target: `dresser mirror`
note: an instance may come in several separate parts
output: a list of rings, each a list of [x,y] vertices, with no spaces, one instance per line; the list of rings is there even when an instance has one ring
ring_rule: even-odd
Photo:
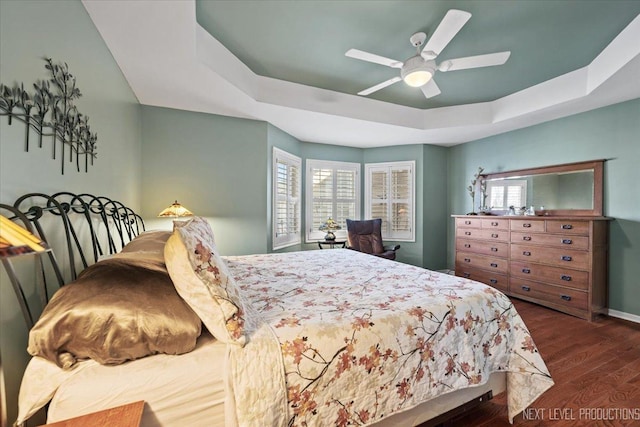
[[[603,216],[603,166],[604,160],[592,161],[485,174],[481,176],[486,186],[481,202],[490,209],[490,213],[496,215],[507,215],[566,216]],[[512,205],[515,210],[509,210]]]

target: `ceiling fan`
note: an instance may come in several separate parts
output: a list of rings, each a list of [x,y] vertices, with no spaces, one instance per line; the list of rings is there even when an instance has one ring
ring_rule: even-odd
[[[402,62],[352,48],[344,54],[348,57],[400,69],[400,75],[359,92],[358,95],[365,96],[391,85],[402,80],[408,85],[414,87],[420,87],[426,98],[436,97],[441,92],[433,78],[436,70],[443,72],[499,65],[505,64],[510,55],[510,51],[479,55],[446,60],[437,64],[435,60],[441,52],[471,17],[471,13],[451,8],[446,14],[425,45],[426,33],[419,32],[411,36],[410,41],[417,50],[417,54]]]

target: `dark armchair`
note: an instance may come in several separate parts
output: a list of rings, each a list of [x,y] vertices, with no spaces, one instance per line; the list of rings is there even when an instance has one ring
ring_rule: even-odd
[[[353,220],[347,219],[348,245],[350,249],[392,260],[395,260],[396,252],[400,247],[400,245],[383,245],[381,234],[382,219],[362,220]]]

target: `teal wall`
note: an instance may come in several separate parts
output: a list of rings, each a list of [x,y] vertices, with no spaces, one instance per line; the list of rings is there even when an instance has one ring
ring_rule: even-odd
[[[142,106],[142,214],[149,226],[155,228],[170,228],[171,220],[154,218],[157,214],[176,199],[195,214],[209,219],[215,232],[216,242],[221,252],[226,255],[267,252],[269,227],[266,218],[268,208],[266,186],[268,174],[267,122],[258,121],[156,107]]]
[[[429,145],[424,145],[422,189],[419,184],[417,190],[421,191],[423,199],[422,230],[423,235],[422,240],[424,249],[422,267],[434,270],[440,270],[447,267],[447,251],[443,249],[447,247],[447,224],[450,213],[449,204],[449,193],[447,183],[448,171],[447,170],[449,148]]]
[[[35,134],[31,135],[31,151],[24,152],[24,126],[18,122],[8,127],[6,117],[0,117],[0,202],[11,204],[19,196],[28,192],[41,192],[51,194],[58,191],[86,192],[113,197],[136,209],[140,206],[140,105],[80,1],[1,1],[0,3],[0,82],[11,86],[16,82],[23,82],[27,88],[36,80],[49,78],[42,57],[49,56],[56,62],[67,62],[83,95],[76,104],[80,112],[89,116],[91,128],[98,134],[98,158],[85,174],[67,166],[65,176],[60,173],[60,159],[52,160],[49,142],[41,150],[32,142],[36,140]],[[27,362],[27,331],[13,291],[3,268],[0,268],[0,352],[6,384],[9,423],[13,422],[17,414],[17,394],[22,373]],[[34,278],[28,276],[23,278],[25,283],[34,282]]]
[[[610,223],[609,292],[609,308],[632,314],[640,315],[640,219],[640,130],[640,99],[630,101],[614,105],[450,148],[448,159],[448,185],[451,197],[450,212],[454,214],[463,214],[471,210],[471,199],[465,189],[478,167],[483,166],[486,172],[493,172],[599,159],[606,159],[604,178],[604,214],[616,219]],[[448,266],[454,265],[453,220],[448,218]]]

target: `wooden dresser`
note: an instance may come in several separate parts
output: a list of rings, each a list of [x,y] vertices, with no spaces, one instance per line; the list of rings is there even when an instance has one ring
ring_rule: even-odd
[[[606,313],[607,307],[608,219],[603,217],[513,216],[506,217],[494,216],[454,216],[456,229],[456,247],[455,270],[457,276],[466,277],[488,284],[511,296],[537,303],[591,321],[598,313]]]

